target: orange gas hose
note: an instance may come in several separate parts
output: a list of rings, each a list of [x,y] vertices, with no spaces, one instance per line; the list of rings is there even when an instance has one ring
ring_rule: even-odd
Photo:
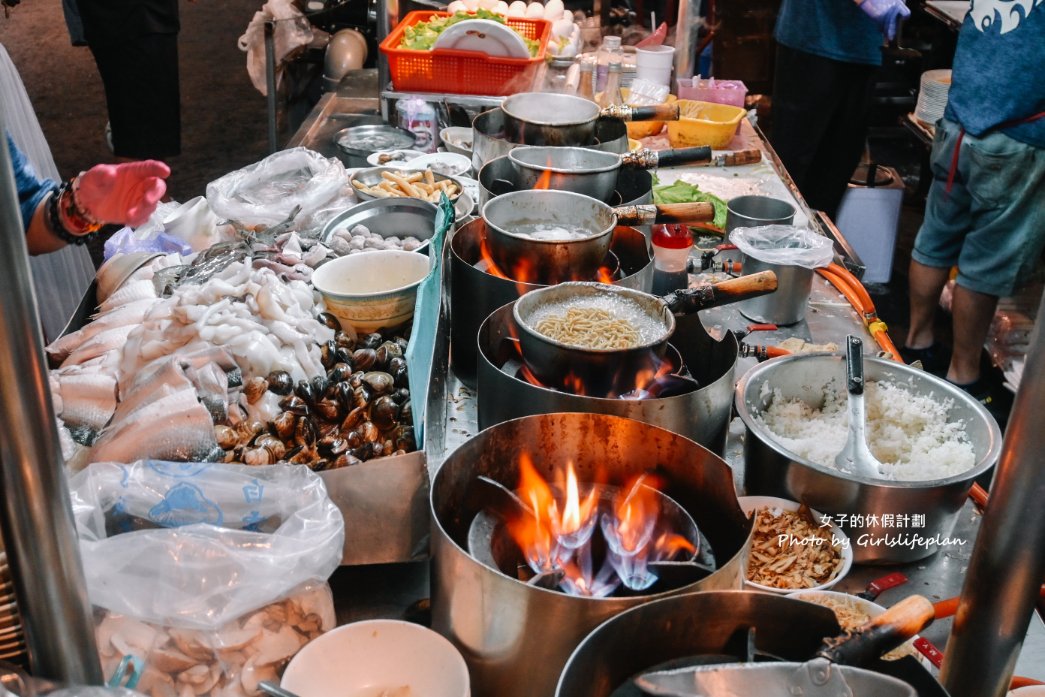
[[[891,359],[902,362],[897,348],[888,335],[888,329],[885,323],[878,318],[873,302],[866,290],[857,278],[846,269],[840,265],[833,263],[829,267],[817,269],[818,273],[841,292],[860,315],[868,331],[882,349]]]

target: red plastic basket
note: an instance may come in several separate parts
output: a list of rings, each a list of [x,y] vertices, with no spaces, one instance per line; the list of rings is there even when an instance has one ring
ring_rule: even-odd
[[[385,39],[379,47],[387,59],[394,88],[401,92],[437,92],[494,96],[503,96],[529,90],[544,59],[550,32],[550,23],[544,19],[508,18],[507,24],[528,39],[540,42],[537,57],[529,59],[494,57],[475,52],[443,49],[426,51],[399,48],[405,28],[432,18],[450,16],[447,12],[425,11],[413,11],[408,14]]]

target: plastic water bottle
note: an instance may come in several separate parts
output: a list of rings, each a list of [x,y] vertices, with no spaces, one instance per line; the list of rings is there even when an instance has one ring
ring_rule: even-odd
[[[623,52],[621,42],[621,37],[612,35],[604,36],[603,42],[598,51],[597,59],[595,91],[600,92],[604,90],[608,78],[609,66],[611,61],[611,57],[615,57],[616,61],[623,64]]]

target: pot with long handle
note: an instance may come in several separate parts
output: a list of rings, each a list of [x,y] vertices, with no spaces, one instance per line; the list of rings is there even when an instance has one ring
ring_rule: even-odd
[[[679,291],[660,297],[632,289],[591,282],[569,282],[534,290],[517,300],[513,308],[513,317],[518,327],[520,354],[527,367],[545,385],[555,388],[564,388],[579,382],[595,393],[605,391],[619,375],[631,375],[648,370],[657,372],[668,342],[675,330],[675,314],[687,314],[772,292],[776,289],[776,277],[771,271]],[[575,306],[610,307],[619,308],[646,330],[639,342],[626,348],[586,348],[556,340],[537,331],[535,318],[547,313],[550,308]]]
[[[601,117],[630,121],[650,120],[655,121],[675,121],[679,119],[679,107],[677,102],[646,106],[614,105],[604,108],[585,98],[566,94],[530,92],[512,95],[502,102],[501,109],[505,115],[505,131],[515,141],[533,145],[582,146],[591,143],[595,136],[595,123]]]
[[[648,673],[637,678],[634,683],[646,694],[664,697],[701,697],[712,694],[740,694],[764,697],[835,697],[842,694],[857,697],[917,697],[917,692],[909,685],[898,679],[853,666],[866,665],[913,636],[933,622],[934,613],[932,603],[922,596],[910,596],[856,630],[825,641],[815,658],[803,663],[758,663],[709,665]]]
[[[543,190],[527,190],[508,193],[489,200],[483,207],[481,215],[486,223],[486,240],[492,259],[501,270],[515,268],[522,263],[536,270],[536,283],[552,284],[573,278],[594,278],[609,248],[613,230],[619,225],[645,225],[665,223],[694,223],[711,221],[715,214],[710,203],[692,203],[612,207],[594,198],[570,192]],[[528,228],[543,228],[548,233],[536,238]],[[556,234],[556,230],[573,231],[577,234]]]
[[[519,188],[530,189],[538,187],[575,192],[605,201],[609,199],[616,188],[620,167],[652,169],[690,164],[720,164],[727,167],[761,161],[761,150],[747,150],[714,157],[710,146],[705,146],[659,151],[647,149],[621,155],[580,147],[522,146],[510,150],[509,159],[515,172],[514,180]],[[541,180],[547,176],[546,184]]]

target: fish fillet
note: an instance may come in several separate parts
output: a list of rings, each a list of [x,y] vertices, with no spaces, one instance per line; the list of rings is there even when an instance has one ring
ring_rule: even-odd
[[[105,434],[91,450],[87,462],[111,462],[128,463],[145,459],[156,459],[182,461],[200,461],[217,445],[214,439],[212,422],[208,410],[201,404],[195,401],[193,405],[162,413],[151,413],[148,418],[141,416],[130,427],[121,429],[112,435]]]
[[[117,407],[116,394],[116,379],[110,375],[99,373],[84,373],[84,374],[60,376],[58,380],[61,388],[62,404],[61,416],[64,422],[72,426],[86,426],[96,431],[102,429],[112,417]]]

